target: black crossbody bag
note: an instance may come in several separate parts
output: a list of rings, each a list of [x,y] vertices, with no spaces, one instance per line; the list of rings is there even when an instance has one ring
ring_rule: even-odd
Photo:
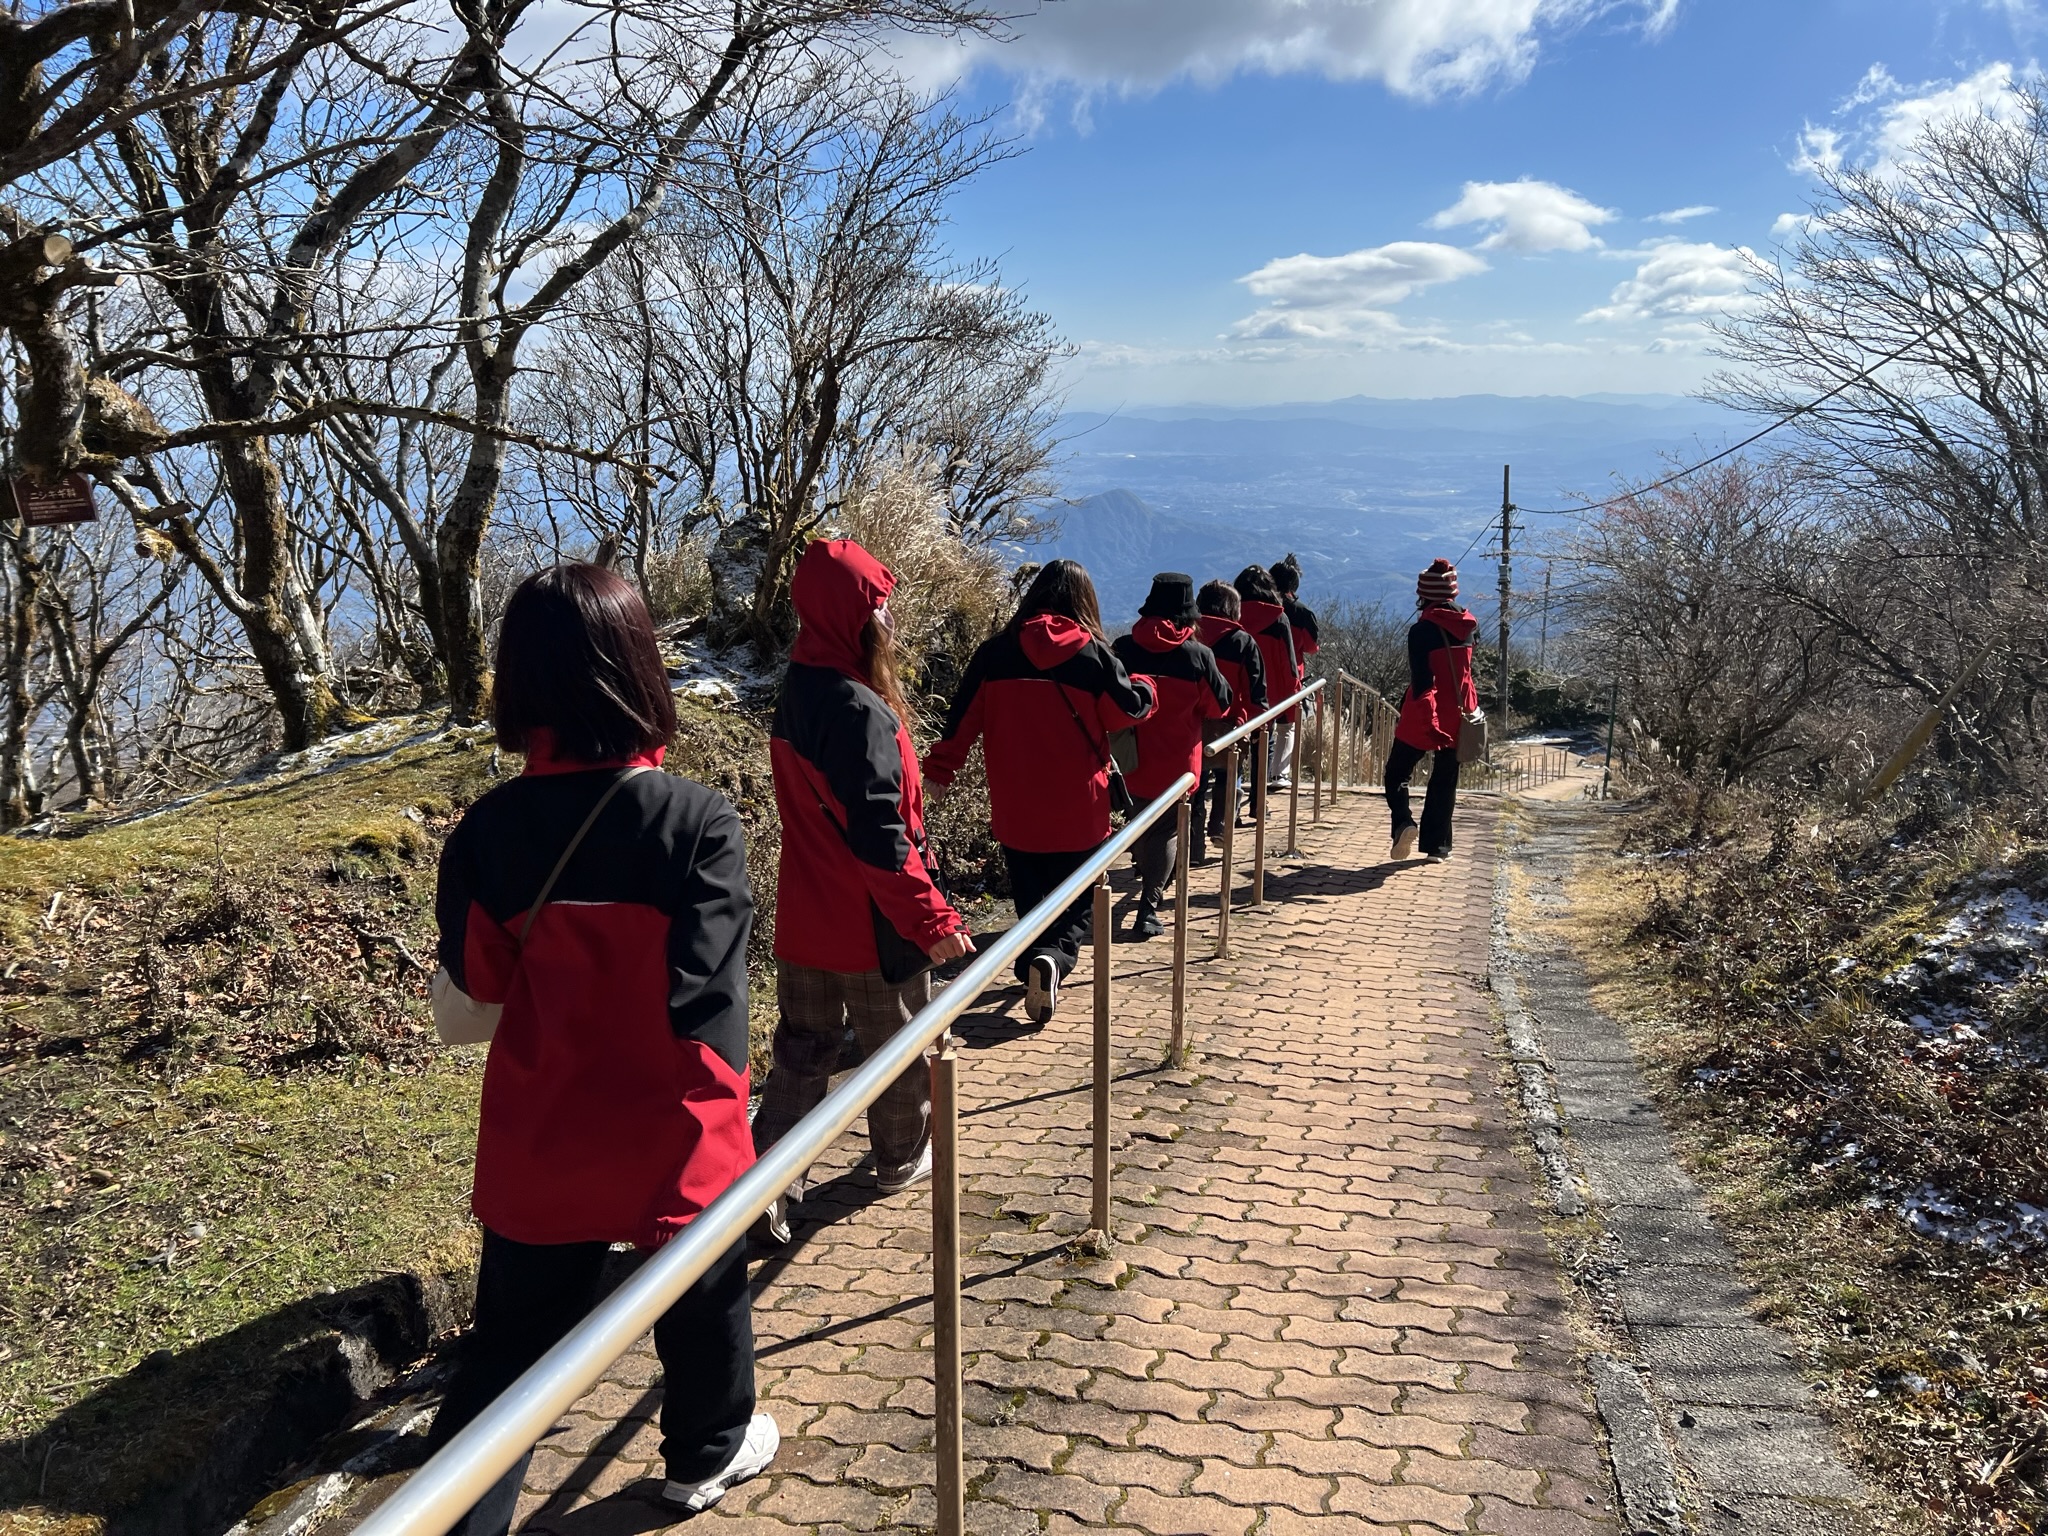
[[[924,949],[900,933],[870,895],[868,899],[880,973],[888,985],[901,986],[932,968],[932,961]],[[913,847],[920,855],[935,889],[952,906],[952,899],[939,860],[926,839],[910,834],[906,821],[906,832]],[[806,785],[811,788],[821,811],[853,853],[849,828],[832,811],[806,776]]]
[[[1064,685],[1055,683],[1060,696],[1076,726],[1093,753],[1097,756],[1099,765],[1107,770],[1110,802],[1113,812],[1129,817],[1137,808],[1136,802],[1118,765],[1112,752],[1105,748],[1098,748],[1066,692]]]

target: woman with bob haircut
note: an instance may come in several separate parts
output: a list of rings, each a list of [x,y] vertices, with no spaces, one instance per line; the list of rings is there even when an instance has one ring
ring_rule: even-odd
[[[1021,919],[1073,874],[1110,835],[1110,735],[1151,715],[1157,695],[1149,677],[1132,678],[1104,641],[1097,593],[1085,568],[1062,558],[1041,568],[1006,628],[976,650],[949,710],[943,737],[924,758],[924,773],[937,794],[953,783],[977,738],[983,743],[994,836],[1003,848],[1016,911]],[[1083,893],[1016,963],[1029,1019],[1043,1024],[1057,1007],[1058,987],[1073,970],[1092,925],[1092,895]]]
[[[495,662],[494,721],[500,746],[525,755],[525,770],[472,804],[442,850],[436,901],[441,969],[434,979],[434,1012],[446,1040],[488,1040],[471,1208],[484,1229],[474,1329],[431,1431],[437,1448],[487,1406],[595,1306],[610,1245],[654,1249],[682,1230],[750,1166],[746,949],[752,916],[741,821],[730,803],[704,787],[658,770],[677,718],[647,609],[636,589],[600,566],[567,563],[527,577],[506,605]],[[667,1501],[696,1512],[771,1464],[780,1440],[774,1419],[757,1412],[745,1242],[732,1247],[654,1326],[666,1384],[661,1418]],[[469,1536],[508,1532],[526,1465],[523,1458],[457,1527]]]

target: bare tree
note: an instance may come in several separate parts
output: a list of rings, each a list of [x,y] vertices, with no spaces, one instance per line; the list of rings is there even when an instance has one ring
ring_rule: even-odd
[[[2044,745],[2035,704],[2048,668],[2048,232],[2048,103],[2026,95],[2016,115],[1977,114],[1930,125],[1894,165],[1824,172],[1826,196],[1787,264],[1758,266],[1758,307],[1726,329],[1726,352],[1740,367],[1719,383],[1720,398],[1758,414],[1798,413],[1804,490],[1796,510],[1802,558],[1787,565],[1777,594],[1831,634],[1873,689],[1928,705],[1989,655],[1950,712],[1941,747],[1995,779]]]

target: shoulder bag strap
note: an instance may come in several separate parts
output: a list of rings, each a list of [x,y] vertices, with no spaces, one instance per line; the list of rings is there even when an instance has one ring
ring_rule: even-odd
[[[1112,773],[1120,772],[1115,765],[1113,756],[1104,749],[1096,746],[1095,739],[1088,731],[1078,712],[1074,707],[1064,685],[1055,682],[1055,686],[1073,721],[1091,750],[1091,754],[1097,757],[1099,766],[1107,769]]]
[[[523,920],[517,934],[517,941],[522,948],[540,911],[545,906],[559,878],[602,812],[622,787],[633,777],[653,770],[643,765],[636,765],[628,768],[605,790],[568,843],[540,890],[539,894]]]

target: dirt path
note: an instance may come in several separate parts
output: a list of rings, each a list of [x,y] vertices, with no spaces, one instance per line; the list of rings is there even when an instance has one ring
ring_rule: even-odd
[[[1360,793],[1303,838],[1304,859],[1275,867],[1268,907],[1234,922],[1235,960],[1192,967],[1189,1065],[1166,1068],[1170,941],[1117,951],[1116,1252],[1104,1261],[1071,1251],[1088,1211],[1088,978],[1084,967],[1052,1025],[1032,1031],[1005,996],[963,1027],[969,1529],[979,1536],[1117,1528],[1171,1535],[1393,1532],[1555,1536],[1617,1531],[1610,1476],[1516,1110],[1502,1094],[1502,1048],[1485,983],[1496,866],[1495,801],[1470,802],[1455,862],[1388,869],[1379,801]],[[757,1269],[761,1396],[787,1437],[775,1468],[699,1522],[703,1528],[836,1533],[927,1526],[932,1519],[927,1193],[879,1199],[852,1137],[822,1167],[793,1251]],[[526,1532],[589,1536],[660,1529],[656,1364],[643,1344],[540,1447],[521,1514]],[[1213,895],[1196,911],[1196,954],[1213,947]]]

